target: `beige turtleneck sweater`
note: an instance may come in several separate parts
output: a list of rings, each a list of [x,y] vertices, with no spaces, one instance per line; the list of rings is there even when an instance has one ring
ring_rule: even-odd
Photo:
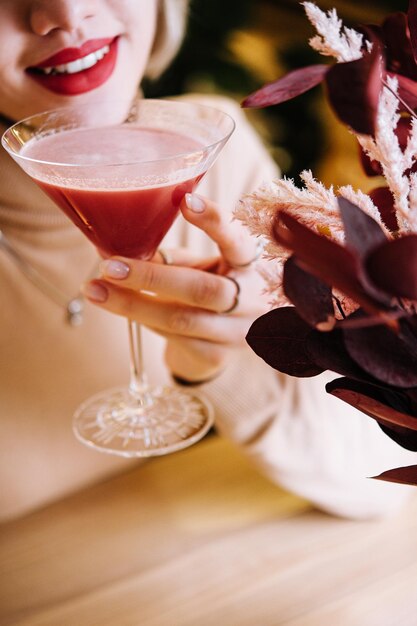
[[[125,320],[87,304],[84,324],[74,329],[64,323],[64,311],[30,283],[6,253],[0,249],[0,519],[15,517],[107,476],[128,469],[133,462],[95,452],[76,442],[71,430],[71,417],[76,407],[89,396],[109,387],[124,384],[128,378],[128,346]],[[415,455],[402,449],[385,436],[373,421],[328,395],[324,391],[324,377],[300,380],[278,375],[245,347],[236,353],[228,369],[214,381],[204,386],[204,392],[215,406],[217,431],[233,440],[272,480],[305,497],[333,513],[355,517],[367,517],[390,512],[402,502],[409,490],[405,487],[372,481],[366,478],[391,467],[415,462]],[[97,259],[95,249],[67,219],[19,169],[2,150],[0,156],[0,227],[25,259],[70,298],[88,276]],[[277,175],[277,170],[237,106],[228,101],[209,98],[212,104],[229,110],[237,122],[236,132],[212,169],[199,186],[199,192],[216,201],[223,208],[232,211],[240,196]],[[186,245],[203,255],[213,255],[213,245],[202,233],[179,218],[165,240],[165,246]],[[152,382],[169,382],[169,375],[163,363],[164,340],[148,331],[144,333],[144,350],[147,370]]]

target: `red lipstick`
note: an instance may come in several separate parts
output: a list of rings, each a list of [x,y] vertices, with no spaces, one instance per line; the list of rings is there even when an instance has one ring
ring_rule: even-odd
[[[116,64],[117,56],[117,38],[103,38],[86,41],[81,47],[63,49],[34,66],[29,67],[26,71],[29,76],[45,88],[60,95],[78,95],[96,89],[108,80],[112,74]],[[60,67],[83,59],[88,55],[95,53],[101,56],[100,51],[109,48],[100,59],[93,59],[94,64],[90,67],[68,73]],[[47,67],[49,73],[44,72]]]

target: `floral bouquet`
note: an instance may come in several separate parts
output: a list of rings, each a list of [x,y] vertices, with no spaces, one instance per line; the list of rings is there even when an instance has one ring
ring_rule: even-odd
[[[326,390],[376,420],[385,433],[403,447],[417,452],[417,120],[414,110],[417,106],[417,0],[410,0],[408,12],[389,15],[380,26],[364,26],[357,30],[344,27],[334,10],[324,12],[311,2],[303,2],[308,18],[319,33],[310,40],[310,45],[323,55],[336,57],[336,64],[319,64],[296,70],[249,96],[242,105],[249,107],[262,107],[286,101],[323,82],[331,105],[339,119],[348,126],[359,142],[362,163],[368,176],[383,177],[383,183],[367,194],[347,186],[327,189],[308,171],[301,172],[302,188],[297,187],[291,179],[277,180],[242,199],[236,215],[252,233],[266,241],[265,255],[271,268],[262,271],[275,308],[255,321],[246,336],[250,347],[272,367],[291,376],[308,377],[330,370],[343,376],[326,385]],[[374,478],[417,485],[417,465],[389,470]]]

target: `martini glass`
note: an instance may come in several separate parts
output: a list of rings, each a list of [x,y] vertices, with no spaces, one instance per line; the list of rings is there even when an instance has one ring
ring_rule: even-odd
[[[216,158],[233,131],[235,123],[228,115],[214,108],[192,102],[180,102],[173,100],[140,100],[133,102],[98,102],[40,113],[19,122],[7,130],[2,138],[3,146],[21,167],[55,202],[99,250],[102,256],[118,255],[145,260],[150,260],[178,213],[181,201],[185,194],[192,191]],[[127,457],[146,457],[170,453],[193,444],[206,434],[213,422],[213,409],[203,396],[177,387],[150,387],[143,365],[139,325],[134,321],[128,320],[130,352],[130,382],[126,387],[111,389],[93,396],[81,405],[75,413],[73,424],[75,434],[82,443],[101,451]]]

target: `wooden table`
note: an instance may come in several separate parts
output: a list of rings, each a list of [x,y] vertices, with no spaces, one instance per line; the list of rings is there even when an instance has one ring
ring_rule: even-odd
[[[384,521],[356,522],[333,518],[313,509],[308,503],[277,488],[258,474],[232,445],[213,436],[186,451],[151,461],[133,471],[86,490],[13,523],[4,524],[0,530],[0,625],[22,626],[417,626],[417,498],[398,516]]]

